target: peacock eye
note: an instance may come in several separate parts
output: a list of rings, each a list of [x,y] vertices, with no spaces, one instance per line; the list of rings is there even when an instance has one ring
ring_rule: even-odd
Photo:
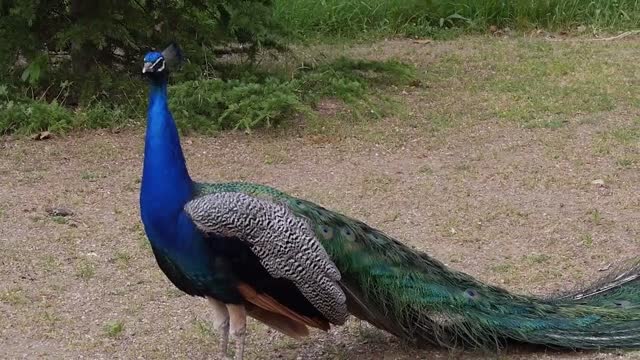
[[[475,289],[466,289],[464,293],[465,297],[466,297],[469,299],[475,299],[479,298],[480,295],[479,294]]]
[[[153,63],[152,68],[154,72],[159,72],[163,71],[165,67],[165,63],[164,58],[159,58]]]

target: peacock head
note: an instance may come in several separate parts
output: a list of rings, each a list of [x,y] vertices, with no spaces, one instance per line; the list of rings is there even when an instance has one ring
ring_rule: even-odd
[[[147,53],[144,58],[144,62],[142,70],[142,74],[146,75],[153,80],[162,79],[166,79],[169,71],[169,67],[176,66],[182,61],[182,55],[179,47],[175,44],[171,44],[164,50],[162,52],[154,51]]]
[[[144,58],[144,62],[142,70],[142,74],[161,73],[167,70],[164,56],[159,52],[154,51],[146,54]]]

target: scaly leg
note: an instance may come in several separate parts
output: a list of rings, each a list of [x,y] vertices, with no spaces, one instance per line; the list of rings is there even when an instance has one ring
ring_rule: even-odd
[[[244,350],[244,343],[246,335],[246,320],[247,316],[245,307],[242,304],[238,305],[231,304],[227,304],[227,309],[230,316],[230,327],[231,335],[235,338],[236,344],[235,360],[243,360]]]
[[[229,335],[230,319],[229,313],[225,304],[219,301],[212,298],[208,298],[208,299],[214,310],[214,326],[219,333],[220,337],[219,351],[222,359],[227,358],[228,344]]]

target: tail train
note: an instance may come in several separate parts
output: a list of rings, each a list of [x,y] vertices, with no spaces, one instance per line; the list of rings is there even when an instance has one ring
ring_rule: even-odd
[[[625,270],[617,271],[582,290],[549,298],[540,298],[513,294],[503,289],[483,283],[466,274],[448,269],[445,265],[423,253],[417,252],[363,223],[321,208],[309,215],[316,223],[330,224],[334,229],[332,239],[322,242],[342,274],[342,285],[347,295],[349,311],[357,317],[414,344],[432,344],[453,348],[499,348],[509,341],[573,349],[640,348],[640,258],[628,261]]]

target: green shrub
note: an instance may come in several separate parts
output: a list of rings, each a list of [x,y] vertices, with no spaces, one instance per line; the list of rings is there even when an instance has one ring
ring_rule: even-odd
[[[293,74],[286,75],[284,71],[247,68],[243,66],[230,67],[226,75],[233,74],[234,78],[225,80],[217,79],[185,80],[169,87],[169,105],[180,130],[184,132],[210,133],[227,129],[238,129],[247,130],[263,127],[274,127],[295,113],[308,113],[315,102],[326,97],[337,98],[356,107],[363,106],[367,110],[373,110],[378,104],[366,100],[375,88],[407,84],[415,79],[414,68],[395,61],[376,62],[341,58],[335,61],[310,67],[304,66]],[[76,128],[114,128],[139,124],[146,113],[147,100],[145,95],[126,97],[128,103],[113,102],[114,93],[109,97],[96,97],[85,107],[78,107],[73,111],[56,102],[12,97],[7,86],[0,86],[0,134],[16,133],[27,134],[46,130],[61,132]],[[140,87],[143,82],[139,80],[132,88]],[[375,113],[375,111],[361,111],[364,113]],[[124,81],[121,86],[126,87]]]
[[[183,131],[210,132],[226,129],[248,129],[276,126],[284,119],[296,112],[306,112],[310,110],[310,105],[323,97],[334,97],[349,103],[355,103],[366,98],[373,87],[406,84],[415,78],[414,68],[395,61],[382,62],[353,60],[341,58],[333,62],[303,69],[290,78],[276,72],[266,76],[240,75],[240,79],[224,81],[219,79],[188,81],[170,87],[170,106],[179,128]],[[374,105],[368,102],[369,107]]]
[[[63,132],[73,127],[74,113],[67,108],[62,106],[55,102],[49,103],[39,101],[27,100],[19,101],[9,100],[0,103],[0,135],[13,133],[24,134],[28,134],[48,130],[58,132]]]
[[[68,93],[71,100],[66,105],[85,105],[95,97],[110,97],[109,102],[115,102],[111,92],[118,92],[118,82],[129,79],[129,74],[138,74],[142,56],[150,49],[165,46],[170,41],[176,41],[183,49],[191,64],[203,69],[214,57],[214,48],[242,44],[251,58],[260,47],[282,49],[280,25],[272,18],[271,0],[166,0],[162,1],[140,0],[93,0],[53,0],[43,1],[21,0],[0,0],[0,78],[24,89],[28,87],[33,93],[50,101],[59,89],[58,85],[66,81],[74,82]]]
[[[137,109],[127,108],[123,106],[111,104],[104,102],[98,102],[88,107],[83,111],[78,113],[77,127],[92,129],[107,128],[116,128],[135,123],[132,119],[140,118],[141,112],[136,112]]]
[[[207,80],[187,81],[171,87],[170,92],[170,106],[179,128],[183,131],[209,132],[224,129],[248,129],[274,126],[287,115],[302,108],[302,104],[296,93],[296,81],[287,82],[274,78],[268,78],[263,82],[245,82],[238,80],[224,81],[217,79]]]

